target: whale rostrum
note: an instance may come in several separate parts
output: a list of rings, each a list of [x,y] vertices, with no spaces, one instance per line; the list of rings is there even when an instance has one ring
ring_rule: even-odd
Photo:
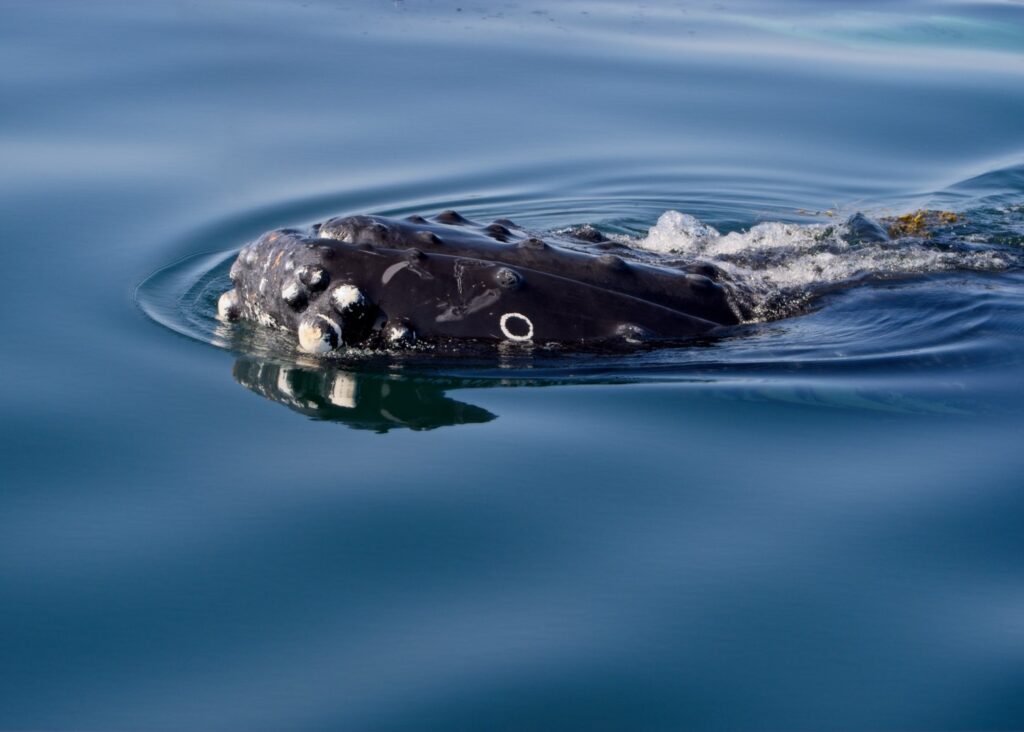
[[[217,316],[225,321],[245,320],[294,333],[299,349],[311,354],[328,354],[344,347],[401,348],[420,343],[458,342],[465,339],[488,342],[587,344],[683,341],[740,322],[727,278],[715,267],[702,263],[666,268],[623,256],[625,249],[591,227],[581,227],[575,236],[536,236],[504,218],[482,226],[453,211],[444,211],[430,220],[417,216],[401,219],[373,216],[334,217],[307,230],[282,229],[269,232],[241,250],[229,271],[234,287],[220,296]]]

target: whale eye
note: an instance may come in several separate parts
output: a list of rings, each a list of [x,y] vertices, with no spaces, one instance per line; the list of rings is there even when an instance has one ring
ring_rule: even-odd
[[[500,267],[495,274],[495,280],[500,287],[511,290],[519,287],[522,281],[521,275],[516,271],[506,267]]]
[[[532,322],[524,314],[514,312],[502,314],[499,324],[501,331],[506,338],[513,341],[527,341],[531,340],[534,334],[534,330]]]

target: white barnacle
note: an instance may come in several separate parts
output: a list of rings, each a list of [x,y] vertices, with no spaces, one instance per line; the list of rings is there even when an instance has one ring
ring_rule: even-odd
[[[282,289],[281,295],[283,300],[290,304],[298,301],[302,294],[302,290],[298,283],[293,280],[285,285]]]
[[[232,321],[236,320],[240,317],[241,311],[238,298],[238,294],[235,289],[231,289],[220,296],[218,300],[217,310],[218,318],[223,321]]]
[[[353,308],[365,304],[365,298],[361,291],[353,285],[349,284],[342,284],[337,287],[331,292],[330,299],[334,309],[340,313],[344,313]]]
[[[326,271],[322,267],[305,265],[298,270],[298,274],[299,280],[310,287],[313,291],[318,291],[326,287],[329,282],[329,277]]]
[[[303,319],[300,323],[298,329],[298,339],[300,348],[307,353],[318,354],[326,353],[337,348],[341,338],[341,327],[324,314],[319,314]]]

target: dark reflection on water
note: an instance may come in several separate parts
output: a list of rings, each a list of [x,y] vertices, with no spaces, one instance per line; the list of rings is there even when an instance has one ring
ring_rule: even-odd
[[[496,417],[485,409],[447,397],[444,392],[458,384],[450,380],[411,380],[398,376],[386,376],[325,368],[306,368],[287,366],[249,358],[236,360],[232,373],[236,381],[254,392],[314,419],[343,423],[353,429],[361,429],[384,433],[397,428],[424,430],[453,425],[484,423]]]

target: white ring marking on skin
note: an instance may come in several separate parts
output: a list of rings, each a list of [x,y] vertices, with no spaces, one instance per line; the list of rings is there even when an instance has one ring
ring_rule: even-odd
[[[527,341],[532,340],[534,333],[533,325],[529,318],[520,313],[513,312],[502,314],[499,325],[501,330],[506,338],[513,341]],[[528,328],[528,332],[524,335],[517,335],[512,333],[507,326],[507,321],[512,318],[518,318],[525,322]]]

